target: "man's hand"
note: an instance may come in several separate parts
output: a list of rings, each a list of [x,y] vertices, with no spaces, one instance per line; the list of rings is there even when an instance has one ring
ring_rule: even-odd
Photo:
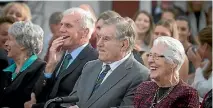
[[[36,100],[35,95],[34,93],[31,93],[31,100],[24,103],[24,108],[32,108],[32,105],[35,104],[36,104]]]
[[[45,72],[53,72],[54,69],[56,65],[61,59],[62,55],[63,55],[62,46],[64,42],[64,37],[60,37],[58,38],[53,41],[51,46],[49,50],[48,61],[46,67]]]

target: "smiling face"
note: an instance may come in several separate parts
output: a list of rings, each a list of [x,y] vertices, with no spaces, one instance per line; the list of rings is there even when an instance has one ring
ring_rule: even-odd
[[[190,35],[189,26],[188,28],[188,23],[186,21],[178,20],[176,21],[177,25],[179,34],[179,39],[181,42],[186,41],[187,41],[187,40]]]
[[[171,74],[170,65],[166,60],[163,54],[163,52],[165,52],[167,48],[167,47],[161,44],[159,44],[157,45],[152,47],[152,49],[150,51],[148,58],[148,63],[150,71],[150,78],[156,80],[156,81],[162,79],[163,79]]]
[[[123,41],[121,40],[116,39],[116,27],[113,25],[105,25],[107,26],[103,26],[100,31],[97,38],[97,48],[99,55],[98,59],[99,58],[102,61],[106,63],[111,63],[119,60],[122,59],[123,56],[121,55],[124,53],[122,53],[124,49],[122,49]]]
[[[135,21],[135,23],[137,27],[137,32],[140,33],[144,33],[148,32],[148,31],[150,27],[150,20],[148,16],[143,13],[140,13],[137,17]]]
[[[0,25],[0,48],[4,48],[4,45],[8,38],[9,38],[8,34],[8,30],[10,26],[11,28],[11,24],[7,23],[3,23],[1,24]]]
[[[20,5],[16,4],[12,5],[14,6],[11,6],[6,15],[6,16],[11,17],[12,17],[16,20],[14,21],[25,21],[26,20],[26,16],[24,8]]]
[[[83,21],[81,19],[81,15],[79,13],[75,12],[72,14],[64,15],[64,16],[61,21],[61,26],[60,30],[61,36],[65,37],[66,38],[63,45],[63,49],[67,50],[68,49],[74,49],[80,46],[83,43],[81,43],[83,39],[85,39],[87,34],[83,34],[83,30],[84,30],[81,26],[81,22],[79,21]]]
[[[20,55],[20,54],[23,50],[22,51],[22,46],[18,44],[14,37],[13,36],[9,34],[9,38],[5,43],[5,48],[8,53],[8,57],[14,58],[18,55]]]

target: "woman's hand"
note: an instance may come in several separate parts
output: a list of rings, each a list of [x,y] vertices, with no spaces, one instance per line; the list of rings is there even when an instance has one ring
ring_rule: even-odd
[[[202,59],[200,55],[197,51],[193,51],[192,48],[193,47],[189,48],[188,52],[187,53],[189,61],[191,61],[195,68],[198,69],[196,68],[201,67]]]

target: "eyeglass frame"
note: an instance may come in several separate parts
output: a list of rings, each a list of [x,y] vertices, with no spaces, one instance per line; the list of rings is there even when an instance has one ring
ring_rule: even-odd
[[[153,54],[150,52],[146,54],[147,58],[151,57],[155,60],[159,60],[159,58],[165,58],[165,56],[164,55],[160,55],[156,53],[155,52],[153,57]]]

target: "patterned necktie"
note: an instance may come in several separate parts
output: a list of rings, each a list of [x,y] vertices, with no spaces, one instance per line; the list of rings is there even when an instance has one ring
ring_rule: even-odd
[[[59,74],[64,71],[67,67],[69,63],[69,62],[72,58],[71,54],[67,54],[64,59],[60,69]]]
[[[93,93],[96,89],[97,91],[97,89],[101,84],[101,83],[106,75],[110,69],[111,69],[109,65],[105,65],[105,68],[98,77],[95,84],[93,91]]]

